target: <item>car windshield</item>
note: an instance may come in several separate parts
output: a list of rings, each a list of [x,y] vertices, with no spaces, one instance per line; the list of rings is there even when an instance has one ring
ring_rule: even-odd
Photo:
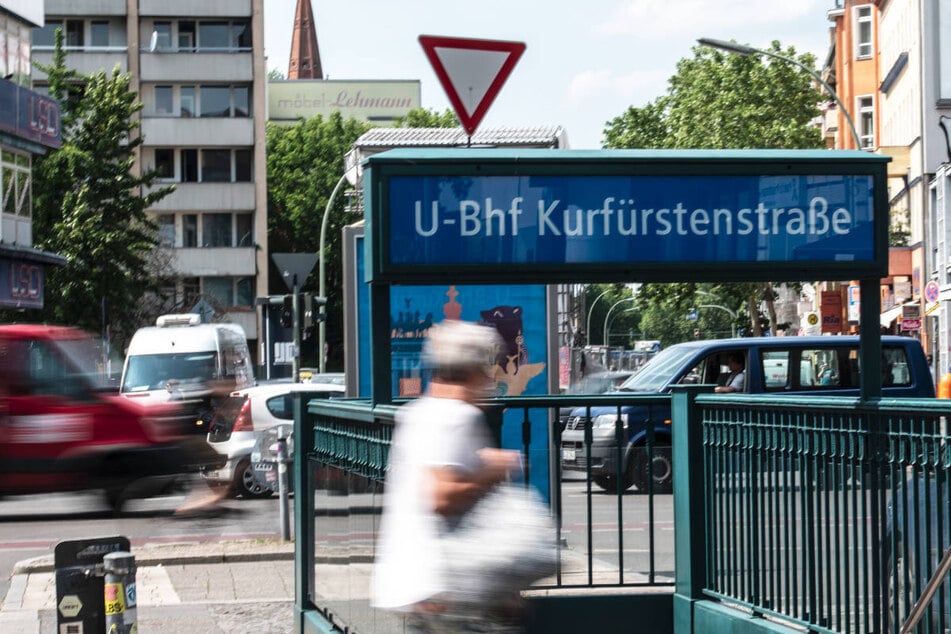
[[[623,391],[644,392],[660,392],[671,381],[677,371],[687,359],[695,354],[696,350],[694,346],[682,346],[676,345],[661,351],[618,388]]]
[[[189,353],[138,355],[129,357],[122,387],[122,392],[136,392],[165,389],[170,380],[186,383],[210,381],[216,378],[216,352],[193,352]]]
[[[605,372],[606,373],[597,373],[583,377],[580,381],[570,386],[566,393],[570,395],[583,395],[601,394],[615,389],[627,376],[626,374]]]

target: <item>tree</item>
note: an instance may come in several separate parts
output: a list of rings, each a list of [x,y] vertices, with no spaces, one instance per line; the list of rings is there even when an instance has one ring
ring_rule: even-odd
[[[84,75],[67,68],[62,33],[58,30],[52,65],[39,67],[49,75],[50,94],[61,103],[62,147],[34,160],[34,243],[41,249],[58,252],[68,258],[66,266],[49,268],[43,320],[71,324],[94,331],[109,329],[119,344],[124,344],[139,326],[137,309],[143,297],[157,286],[149,271],[148,259],[157,242],[156,229],[146,210],[173,190],[173,186],[151,189],[156,173],[148,170],[136,171],[136,152],[143,142],[135,115],[143,106],[131,89],[129,75],[116,70]]]
[[[405,117],[397,118],[394,123],[394,127],[408,128],[449,128],[458,127],[461,125],[457,117],[453,111],[447,108],[442,114],[430,109],[419,108],[409,111]]]
[[[680,60],[676,74],[669,79],[667,93],[641,108],[632,107],[607,123],[604,133],[605,147],[612,148],[715,149],[771,148],[806,149],[822,147],[821,133],[813,122],[820,114],[818,106],[824,98],[810,74],[795,65],[761,56],[742,56],[698,46],[693,49],[694,57]],[[721,285],[723,294],[744,298],[753,335],[762,334],[764,320],[758,308],[765,300],[770,317],[767,321],[772,332],[776,333],[773,284],[767,283]],[[783,50],[776,40],[771,45],[772,52],[795,59],[807,67],[814,67],[814,58],[809,54],[797,56],[793,47]],[[670,299],[671,293],[658,293],[657,298],[662,303]],[[697,303],[695,298],[689,297],[690,304]],[[641,288],[649,297],[652,291]]]
[[[370,126],[354,119],[344,120],[338,111],[325,118],[321,116],[301,120],[292,125],[268,123],[267,134],[268,222],[270,253],[314,253],[319,249],[321,222],[329,199],[344,171],[344,157],[354,143]],[[330,352],[328,367],[343,368],[342,283],[341,233],[343,227],[358,219],[346,214],[347,197],[338,194],[329,213],[325,241],[325,261],[327,306],[326,339]],[[269,289],[272,294],[285,294],[287,287],[272,262]],[[317,271],[301,287],[302,292],[318,292]],[[316,354],[316,349],[306,348],[301,351],[305,358]]]

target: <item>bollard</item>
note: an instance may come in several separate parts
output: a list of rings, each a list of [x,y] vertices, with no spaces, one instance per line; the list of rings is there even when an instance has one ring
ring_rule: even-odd
[[[951,373],[947,373],[939,381],[937,392],[937,397],[945,399],[951,398]]]
[[[285,541],[290,541],[289,497],[288,476],[288,458],[286,432],[283,424],[278,431],[279,437],[277,443],[277,459],[279,494],[281,539]]]
[[[115,552],[107,555],[103,558],[103,570],[105,574],[104,593],[106,625],[106,634],[137,634],[137,629],[136,617],[137,613],[136,607],[137,603],[135,578],[136,574],[135,557],[129,552]]]

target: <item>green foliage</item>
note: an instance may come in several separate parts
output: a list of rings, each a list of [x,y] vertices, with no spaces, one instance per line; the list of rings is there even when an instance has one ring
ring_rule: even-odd
[[[129,75],[118,71],[81,75],[67,68],[61,32],[57,33],[53,64],[40,67],[50,77],[50,94],[61,102],[62,147],[34,160],[34,245],[41,249],[59,253],[69,258],[65,266],[47,268],[44,320],[78,326],[96,332],[104,327],[102,305],[108,306],[107,323],[120,345],[138,328],[138,307],[143,297],[156,286],[148,268],[148,257],[156,243],[156,229],[145,210],[172,191],[171,187],[151,189],[155,172],[135,173],[135,153],[142,143],[138,122],[132,118],[143,106],[131,89]]]
[[[667,93],[642,108],[631,107],[623,114],[608,122],[603,134],[608,148],[720,149],[763,148],[809,149],[822,147],[821,133],[812,123],[821,114],[817,106],[823,99],[823,93],[813,85],[813,78],[802,69],[789,63],[760,56],[742,56],[697,46],[692,59],[684,58],[678,64],[676,74],[669,79]],[[815,65],[812,55],[797,56],[793,48],[781,49],[779,42],[773,41],[770,51],[795,59],[807,67]]]
[[[632,290],[629,286],[622,284],[588,285],[585,290],[586,321],[590,317],[590,322],[583,327],[590,328],[590,332],[586,332],[586,343],[593,345],[601,345],[606,344],[614,346],[626,345],[630,344],[628,333],[638,333],[640,318]],[[604,328],[606,320],[611,342],[606,341]]]
[[[698,46],[693,49],[694,58],[684,58],[678,63],[677,72],[669,81],[666,94],[640,108],[630,107],[621,115],[607,122],[604,132],[605,148],[708,149],[817,149],[822,147],[821,133],[813,122],[821,114],[817,106],[826,96],[814,85],[812,75],[794,64],[764,56],[743,56]],[[642,325],[649,338],[660,338],[667,346],[666,336],[677,337],[687,308],[701,304],[723,304],[741,314],[734,325],[753,335],[762,334],[765,321],[775,333],[777,325],[760,313],[759,306],[765,300],[768,312],[772,314],[773,284],[740,283],[716,285],[715,301],[700,301],[699,288],[694,284],[646,285],[641,288],[639,304],[644,314]],[[729,313],[714,309],[700,312],[698,323],[703,337],[709,331],[730,331]],[[811,69],[815,61],[811,55],[797,56],[793,47],[783,50],[775,40],[770,49],[773,53],[794,59]],[[679,323],[666,325],[664,315]],[[694,337],[692,325],[687,338]],[[720,323],[725,315],[727,324]],[[746,310],[736,310],[745,304]],[[724,313],[717,317],[709,313]]]
[[[444,112],[439,113],[434,110],[421,108],[410,110],[405,117],[397,118],[393,127],[410,128],[449,128],[458,127],[461,125],[456,115],[452,110],[447,108]]]
[[[321,223],[329,200],[344,171],[344,155],[351,149],[352,145],[370,126],[354,119],[344,120],[338,111],[325,119],[321,116],[301,120],[292,125],[267,124],[268,229],[270,253],[313,253],[319,250]],[[342,367],[342,277],[341,232],[343,227],[360,219],[346,213],[348,184],[344,184],[343,189],[336,197],[329,212],[325,240],[325,262],[327,306],[326,340],[330,349],[329,367]],[[270,294],[282,294],[288,291],[270,257],[271,269],[269,289]],[[316,266],[314,273],[302,287],[301,291],[316,292],[319,286]]]

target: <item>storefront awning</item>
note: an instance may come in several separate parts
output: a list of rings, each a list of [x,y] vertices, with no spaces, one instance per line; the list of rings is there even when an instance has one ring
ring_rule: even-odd
[[[887,328],[902,314],[902,305],[896,305],[880,314],[880,322],[882,327]]]

